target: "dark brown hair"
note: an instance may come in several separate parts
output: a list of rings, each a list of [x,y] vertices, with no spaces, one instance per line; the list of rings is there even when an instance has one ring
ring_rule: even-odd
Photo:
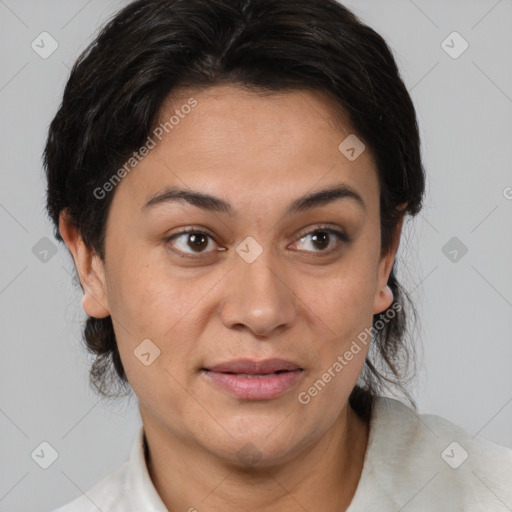
[[[63,241],[58,228],[60,211],[66,210],[87,244],[104,260],[106,221],[114,191],[99,201],[92,192],[104,184],[147,139],[165,98],[179,87],[193,86],[205,88],[222,83],[235,84],[253,91],[317,90],[333,98],[348,116],[357,135],[371,150],[376,162],[380,183],[381,247],[384,254],[391,246],[393,231],[402,214],[416,215],[421,209],[425,182],[415,110],[391,52],[383,38],[335,0],[139,0],[129,4],[110,20],[74,64],[58,111],[50,126],[44,156],[48,183],[47,211],[54,224],[56,239]],[[372,345],[360,378],[350,397],[351,406],[364,418],[368,418],[374,398],[390,383],[402,390],[415,408],[414,402],[403,385],[414,347],[406,343],[406,310],[415,312],[397,279],[395,261],[388,283],[394,293],[396,315],[374,332]],[[100,319],[88,317],[83,335],[88,348],[95,356],[90,375],[90,382],[102,397],[121,396],[113,389],[116,384],[130,391],[119,354],[111,317]],[[386,315],[387,310],[373,318],[373,326]],[[405,203],[407,208],[401,213],[398,206]]]

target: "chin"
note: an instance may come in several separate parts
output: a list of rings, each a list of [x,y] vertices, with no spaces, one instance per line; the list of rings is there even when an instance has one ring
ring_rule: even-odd
[[[284,426],[282,416],[276,421],[264,421],[257,424],[252,424],[247,429],[239,424],[237,429],[225,427],[227,432],[221,429],[222,433],[218,432],[223,440],[217,439],[217,443],[211,437],[204,447],[219,459],[239,470],[244,468],[253,471],[264,468],[276,467],[289,462],[300,455],[307,447],[316,441],[313,433],[300,430],[299,426],[292,426],[288,424],[280,430],[279,425]],[[229,435],[230,430],[234,435]],[[290,432],[294,433],[292,438]]]

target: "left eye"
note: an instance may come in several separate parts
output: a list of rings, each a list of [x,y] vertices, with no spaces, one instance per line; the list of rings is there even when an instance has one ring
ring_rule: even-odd
[[[303,248],[298,250],[305,250],[311,252],[329,252],[337,247],[340,241],[347,241],[344,234],[330,229],[318,229],[307,234],[299,239],[295,244],[296,245],[302,244]],[[315,248],[313,250],[304,248],[309,245]]]

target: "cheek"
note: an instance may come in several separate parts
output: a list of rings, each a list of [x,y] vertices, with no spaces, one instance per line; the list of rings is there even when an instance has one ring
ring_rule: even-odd
[[[353,329],[365,327],[372,321],[372,313],[375,284],[375,270],[370,265],[366,266],[360,259],[358,263],[341,266],[339,270],[333,273],[319,283],[311,282],[309,288],[308,296],[307,303],[311,305],[311,309],[330,327],[333,332],[344,338],[352,333]]]
[[[315,377],[319,378],[323,372],[332,367],[339,357],[347,353],[347,358],[340,363],[343,367],[343,371],[334,371],[341,368],[338,364],[332,371],[337,375],[330,387],[333,391],[339,386],[337,393],[349,383],[355,383],[364,364],[370,341],[367,331],[372,325],[373,317],[373,303],[376,278],[376,265],[371,253],[359,254],[355,253],[342,262],[336,270],[319,280],[310,278],[301,285],[300,295],[305,305],[303,312],[310,326],[317,325],[316,335],[311,337],[318,364]]]
[[[367,347],[360,343],[360,347],[353,347],[351,351],[349,346],[340,346],[336,349],[332,350],[330,354],[322,360],[316,371],[312,373],[298,393],[297,398],[299,405],[310,418],[315,418],[315,427],[320,431],[324,431],[332,426],[346,403],[353,389],[364,366],[367,351]]]
[[[325,419],[327,422],[334,419],[355,385],[364,365],[370,345],[371,337],[369,330],[372,324],[372,294],[369,286],[352,275],[351,277],[342,277],[332,280],[328,290],[324,287],[323,292],[316,297],[315,308],[320,314],[322,323],[329,327],[324,332],[325,336],[318,336],[311,338],[315,344],[316,363],[307,381],[306,386],[302,391],[306,392],[305,398],[315,404],[312,409],[318,408],[318,411],[330,411]],[[339,408],[331,405],[338,404]]]
[[[199,338],[211,311],[206,290],[212,290],[221,277],[215,272],[205,273],[202,277],[192,278],[190,274],[181,276],[162,260],[139,264],[139,259],[120,258],[117,266],[108,274],[107,281],[109,292],[108,298],[121,357],[127,374],[132,376],[135,385],[139,385],[136,381],[142,376],[152,382],[171,379],[170,375],[165,374],[164,368],[181,379],[185,370],[183,362],[193,360],[196,347],[194,341]],[[151,365],[151,370],[143,365],[136,357],[143,340],[151,340],[151,344],[145,342],[149,347],[149,352],[159,353],[158,357]],[[153,369],[161,369],[158,373]]]
[[[159,338],[171,329],[173,325],[183,318],[198,300],[196,296],[200,294],[202,287],[195,286],[190,278],[176,274],[165,260],[165,252],[163,248],[155,248],[145,254],[120,250],[115,266],[107,276],[108,294],[109,305],[113,314],[124,324],[128,331],[138,338],[142,336]]]
[[[194,315],[194,306],[200,299],[197,294],[188,292],[191,282],[165,276],[165,267],[145,264],[138,266],[125,266],[121,265],[111,277],[115,283],[112,296],[113,305],[111,314],[120,321],[114,323],[116,337],[121,360],[129,382],[139,400],[146,404],[151,410],[156,411],[163,407],[174,423],[181,424],[182,401],[175,398],[183,396],[183,386],[187,386],[186,362],[192,361],[195,344],[183,340],[197,340],[196,325],[188,320]],[[164,404],[174,404],[169,408]]]

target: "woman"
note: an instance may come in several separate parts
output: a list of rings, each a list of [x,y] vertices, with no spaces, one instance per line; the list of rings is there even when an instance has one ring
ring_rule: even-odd
[[[83,306],[88,318],[83,335],[96,360],[91,371],[91,382],[102,395],[113,395],[115,382],[136,394],[143,424],[126,463],[58,512],[109,511],[283,511],[512,510],[512,451],[477,438],[441,417],[418,415],[408,393],[410,405],[380,395],[387,381],[400,387],[411,349],[406,344],[405,298],[394,269],[404,217],[419,213],[425,188],[415,110],[388,47],[382,38],[334,0],[139,0],[128,5],[109,22],[74,66],[60,108],[50,128],[45,154],[48,183],[48,209],[58,239],[65,242],[74,260],[83,290]]]

